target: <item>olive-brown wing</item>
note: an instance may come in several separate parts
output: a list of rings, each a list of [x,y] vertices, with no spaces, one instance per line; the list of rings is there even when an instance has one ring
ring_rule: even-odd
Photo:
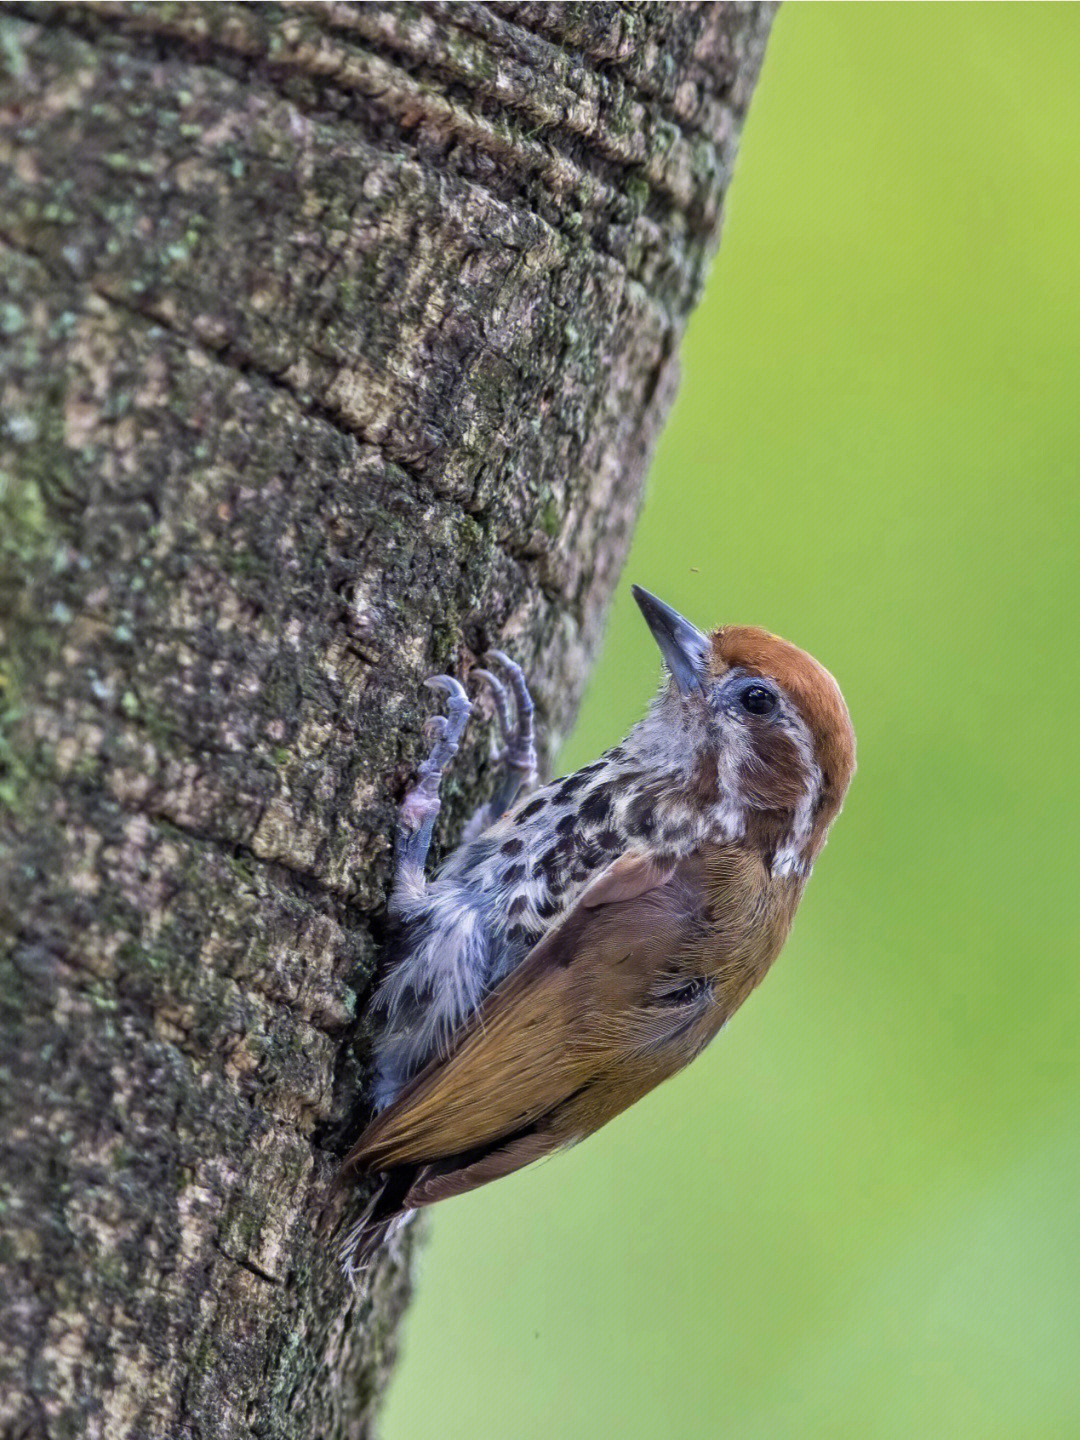
[[[625,1064],[640,1070],[643,1057],[662,1053],[663,1041],[696,1019],[711,997],[693,983],[703,964],[710,934],[705,866],[696,856],[671,869],[660,869],[647,857],[632,851],[618,859],[485,1002],[446,1058],[432,1061],[368,1127],[346,1161],[346,1167],[381,1170],[484,1150],[509,1137],[520,1137],[545,1116],[588,1092],[597,1077]],[[661,1062],[655,1078],[632,1087],[648,1089],[682,1061]],[[689,1009],[680,1002],[683,988]]]

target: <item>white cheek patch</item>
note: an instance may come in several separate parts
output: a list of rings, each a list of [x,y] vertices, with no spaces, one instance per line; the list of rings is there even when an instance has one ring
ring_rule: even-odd
[[[802,858],[797,849],[789,844],[777,851],[771,867],[771,874],[775,877],[780,878],[793,875],[804,875],[808,873],[809,867],[808,862]]]
[[[745,728],[737,721],[725,734],[718,761],[717,769],[720,798],[714,814],[716,828],[725,839],[733,842],[745,835],[747,802],[741,785],[742,770],[752,760],[753,750],[751,739]]]
[[[801,853],[812,832],[813,815],[820,786],[820,773],[815,765],[814,773],[808,781],[804,794],[796,810],[791,830],[784,844],[777,851],[772,862],[772,873],[776,875],[800,874],[807,873],[808,865]]]
[[[811,865],[802,852],[812,833],[814,815],[820,794],[822,779],[821,771],[814,758],[812,738],[801,716],[785,712],[785,730],[797,748],[807,778],[802,796],[796,808],[791,829],[783,844],[779,847],[774,857],[771,869],[774,876],[806,875]]]

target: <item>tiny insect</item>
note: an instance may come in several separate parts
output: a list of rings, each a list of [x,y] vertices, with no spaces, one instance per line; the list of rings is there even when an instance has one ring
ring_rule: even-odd
[[[496,795],[470,821],[461,843],[430,882],[423,875],[443,774],[456,751],[472,707],[460,683],[444,675],[426,682],[447,694],[447,714],[428,721],[436,740],[401,808],[386,974],[376,1000],[383,1023],[375,1047],[374,1116],[344,1162],[338,1187],[377,1175],[376,1193],[343,1242],[341,1261],[350,1277],[412,1210],[483,1185],[589,1135],[695,1058],[758,984],[783,946],[803,890],[855,770],[855,740],[847,708],[833,677],[813,657],[762,629],[726,625],[707,635],[657,598],[636,586],[633,593],[664,658],[667,676],[647,716],[598,760],[531,793],[536,773],[532,703],[523,673],[502,651],[488,657],[505,675],[476,671],[491,690],[503,745]]]

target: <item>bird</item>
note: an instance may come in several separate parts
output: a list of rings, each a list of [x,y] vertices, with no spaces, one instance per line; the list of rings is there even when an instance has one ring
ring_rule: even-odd
[[[759,627],[727,625],[706,634],[658,597],[634,585],[634,597],[662,655],[666,675],[647,715],[598,760],[535,790],[534,706],[521,668],[502,651],[489,652],[479,678],[490,688],[503,746],[497,790],[432,880],[423,874],[443,777],[463,734],[473,704],[459,681],[441,674],[426,683],[447,695],[446,712],[427,721],[436,740],[401,808],[384,980],[375,996],[379,1022],[370,1120],[341,1165],[335,1191],[374,1179],[375,1191],[340,1245],[341,1262],[353,1282],[373,1254],[414,1210],[474,1189],[587,1137],[696,1058],[761,981],[784,944],[809,876],[842,804],[855,769],[855,738],[848,709],[834,677],[807,652]]]

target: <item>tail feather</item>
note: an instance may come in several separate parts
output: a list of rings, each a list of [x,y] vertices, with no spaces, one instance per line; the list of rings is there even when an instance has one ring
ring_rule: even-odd
[[[404,1202],[417,1176],[417,1167],[404,1167],[384,1174],[378,1188],[359,1217],[344,1234],[338,1249],[338,1254],[342,1269],[350,1284],[355,1286],[358,1278],[367,1268],[372,1257],[415,1212]]]
[[[382,1173],[380,1184],[361,1215],[347,1231],[338,1251],[345,1274],[354,1285],[373,1255],[418,1208],[467,1191],[512,1172],[551,1153],[559,1144],[559,1137],[534,1126],[527,1126],[497,1141],[433,1161],[401,1165]],[[347,1160],[337,1183],[344,1188],[352,1174]]]
[[[343,1273],[350,1284],[355,1288],[361,1275],[366,1271],[373,1256],[416,1212],[410,1208],[398,1212],[388,1219],[373,1224],[364,1220],[357,1221],[346,1233],[339,1247],[338,1253]]]

